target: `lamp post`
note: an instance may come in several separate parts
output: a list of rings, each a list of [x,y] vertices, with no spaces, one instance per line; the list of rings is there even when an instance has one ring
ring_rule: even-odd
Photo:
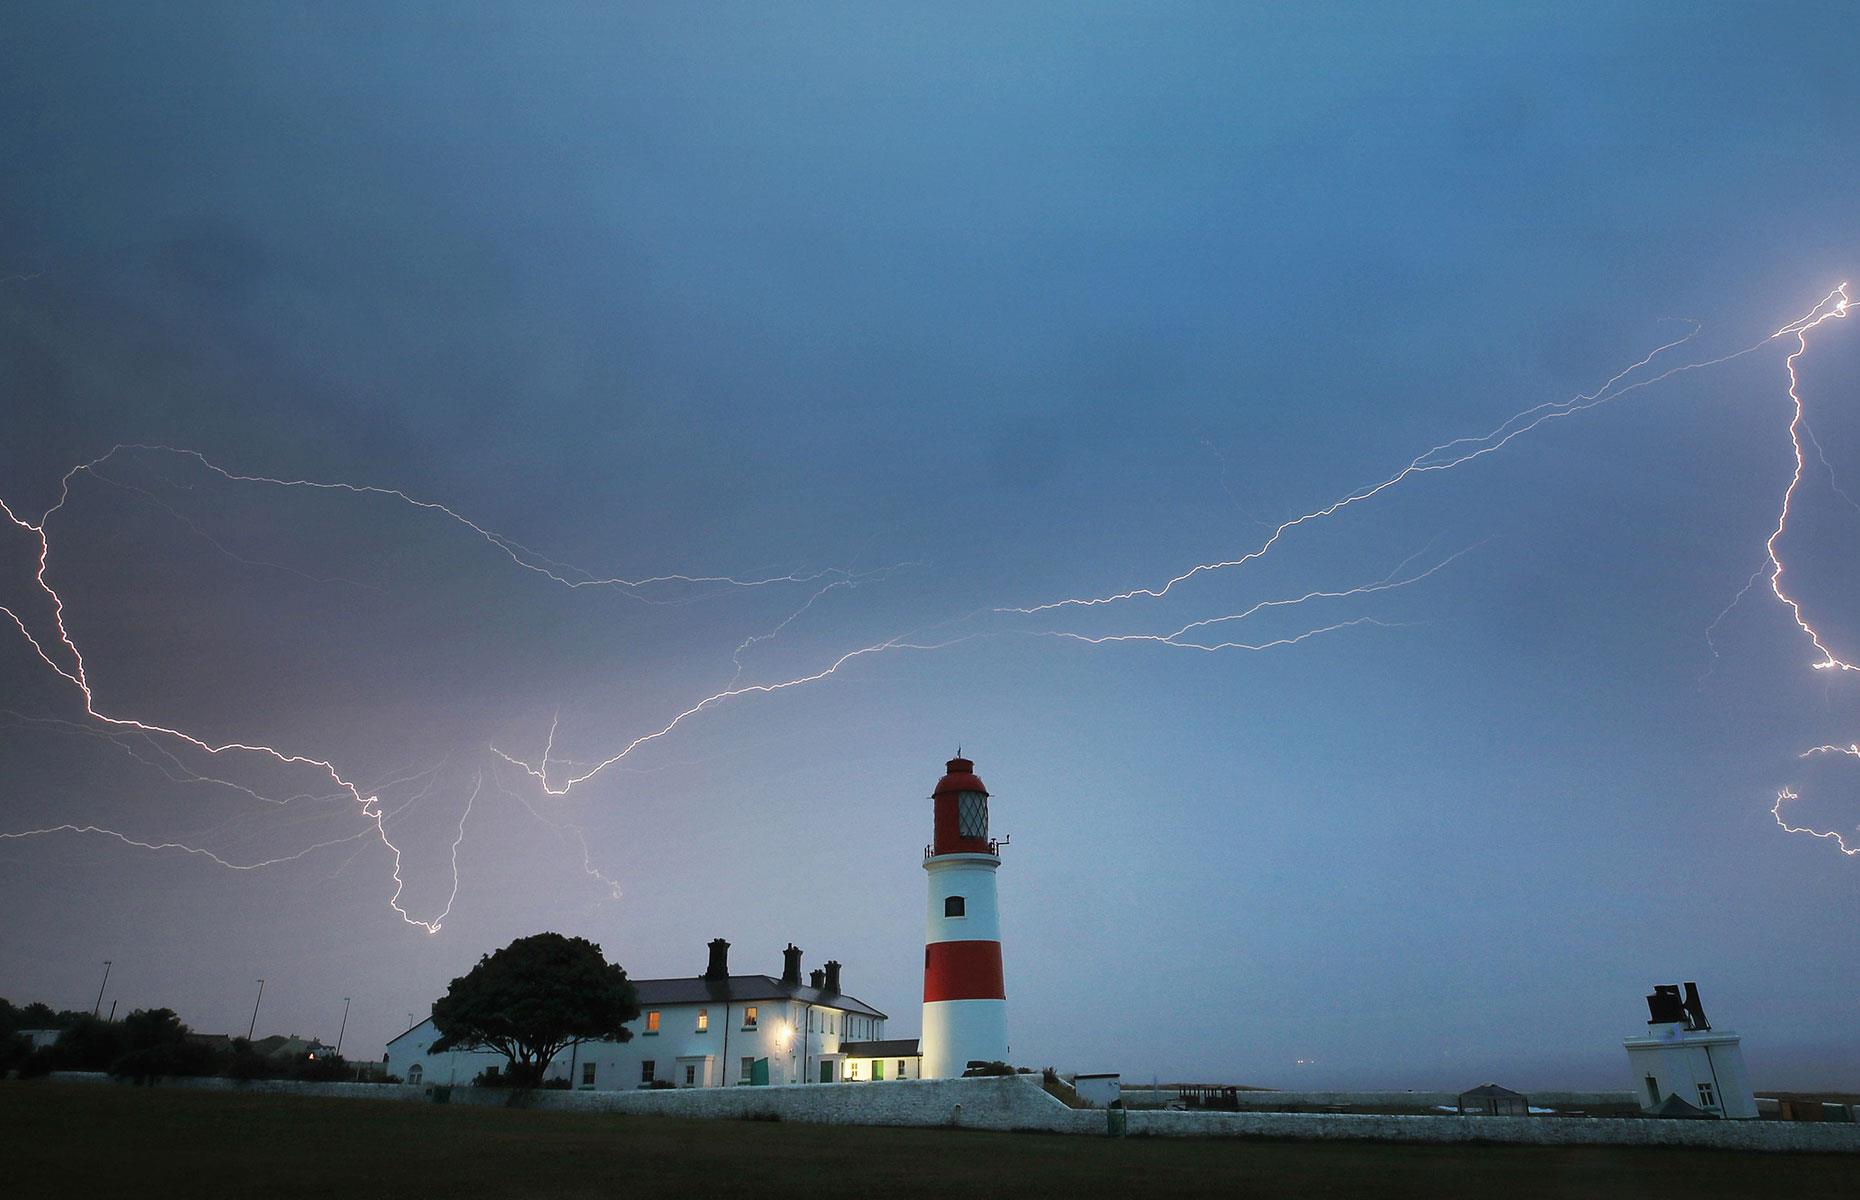
[[[261,977],[258,981],[258,991],[250,1024],[248,1030],[248,1041],[250,1041],[255,1031],[256,1018],[262,998],[265,980]]]
[[[103,961],[104,971],[96,1002],[93,1008],[93,1018],[98,1015],[112,964],[111,960]]]
[[[335,1050],[335,1055],[340,1058],[340,1052],[344,1036],[346,1032],[346,1021],[349,1011],[351,999],[345,996],[344,1001],[345,1005],[344,1012],[339,1030],[339,1035]]]

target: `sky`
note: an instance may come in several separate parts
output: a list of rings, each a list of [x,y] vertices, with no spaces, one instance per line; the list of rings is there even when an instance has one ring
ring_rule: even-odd
[[[322,1036],[368,1058],[486,952],[543,928],[591,938],[636,978],[699,974],[710,937],[730,939],[734,970],[777,973],[788,941],[916,1034],[930,789],[959,746],[993,791],[1012,1056],[1023,1065],[1289,1087],[1628,1086],[1624,1053],[1653,984],[1696,980],[1716,1026],[1739,1030],[1758,1087],[1854,1087],[1860,859],[1777,820],[1860,839],[1860,763],[1812,748],[1860,738],[1860,677],[1831,669],[1770,588],[1765,545],[1789,491],[1785,587],[1834,656],[1860,660],[1860,327],[1830,317],[1795,362],[1805,421],[1792,436],[1786,327],[1860,272],[1856,12],[1847,4],[1745,5],[542,5],[19,3],[0,44],[0,495],[0,532],[0,730],[0,996],[85,1009],[111,961],[104,1005],[173,1007],[196,1030],[242,1033],[262,977],[261,1031]],[[97,713],[177,731],[144,735],[89,714],[36,569],[40,521],[47,569]],[[1473,449],[1477,456],[1272,533],[1402,472]]]

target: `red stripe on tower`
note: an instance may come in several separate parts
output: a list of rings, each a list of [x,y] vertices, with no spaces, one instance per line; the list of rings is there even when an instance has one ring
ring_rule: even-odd
[[[976,999],[1005,999],[1001,949],[999,941],[954,941],[928,944],[925,949],[925,967],[924,1002]]]

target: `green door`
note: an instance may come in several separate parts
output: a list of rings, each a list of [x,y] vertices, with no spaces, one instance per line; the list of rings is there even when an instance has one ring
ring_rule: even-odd
[[[824,1084],[833,1082],[833,1064],[829,1061],[822,1061],[820,1064],[820,1082]]]
[[[884,1069],[884,1062],[881,1060],[874,1060],[872,1067],[872,1074],[871,1076],[874,1081],[881,1081],[885,1078]]]
[[[764,1057],[753,1060],[750,1083],[755,1086],[768,1086],[770,1082],[770,1071],[768,1059]]]

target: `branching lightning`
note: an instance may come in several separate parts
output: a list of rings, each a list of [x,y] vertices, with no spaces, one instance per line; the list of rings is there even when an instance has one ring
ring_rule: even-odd
[[[1826,322],[1846,318],[1851,304],[1844,281],[1803,317],[1779,329],[1774,337],[1794,337],[1797,346],[1785,358],[1791,414],[1789,431],[1795,467],[1784,493],[1774,527],[1765,542],[1771,592],[1788,610],[1795,624],[1820,657],[1810,665],[1816,670],[1850,672],[1860,668],[1836,655],[1824,642],[1821,633],[1806,619],[1800,600],[1784,588],[1785,566],[1778,547],[1786,532],[1793,505],[1806,471],[1804,436],[1814,440],[1807,425],[1796,364],[1808,349],[1808,333]],[[1770,812],[1779,827],[1790,833],[1803,833],[1817,838],[1832,839],[1843,856],[1860,853],[1860,846],[1850,847],[1838,832],[1793,826],[1782,817],[1782,804],[1801,798],[1793,788],[1781,788]],[[1800,757],[1811,758],[1833,753],[1860,758],[1860,744],[1843,747],[1825,744],[1804,752]],[[1832,479],[1832,470],[1817,441],[1815,447]],[[1847,499],[1836,483],[1835,490]]]
[[[1471,551],[1462,549],[1414,570],[1415,554],[1381,577],[1355,585],[1309,588],[1154,629],[1095,633],[1069,628],[1024,629],[1015,618],[1164,598],[1196,577],[1241,568],[1270,554],[1292,531],[1324,520],[1420,477],[1448,471],[1497,452],[1543,424],[1602,406],[1676,376],[1750,355],[1783,337],[1797,340],[1786,360],[1795,469],[1765,547],[1770,587],[1820,656],[1816,670],[1856,670],[1829,649],[1786,586],[1780,547],[1806,466],[1805,438],[1828,465],[1806,422],[1796,369],[1811,331],[1849,311],[1845,284],[1805,315],[1761,341],[1725,355],[1663,366],[1666,356],[1698,337],[1698,324],[1615,373],[1594,390],[1527,408],[1481,434],[1457,437],[1431,447],[1379,481],[1276,524],[1257,546],[1240,554],[1194,564],[1153,586],[988,609],[840,652],[815,669],[762,682],[743,683],[746,652],[779,636],[832,592],[883,579],[911,563],[858,572],[849,567],[761,574],[604,574],[559,562],[440,503],[392,487],[236,473],[194,450],[127,442],[64,473],[54,503],[34,521],[0,501],[0,515],[38,542],[33,580],[49,607],[49,626],[39,631],[14,607],[0,605],[41,663],[76,690],[91,725],[45,721],[101,737],[175,782],[232,789],[272,806],[300,800],[340,801],[364,819],[364,829],[287,854],[245,862],[190,842],[142,839],[96,825],[67,823],[0,834],[0,841],[68,834],[106,837],[143,850],[182,852],[240,872],[296,861],[314,852],[373,836],[392,854],[392,909],[409,925],[435,934],[450,914],[461,886],[458,861],[469,818],[488,781],[478,770],[451,844],[451,889],[442,908],[427,918],[415,917],[403,905],[402,849],[389,834],[389,818],[429,795],[438,782],[438,767],[390,782],[430,776],[410,799],[384,813],[382,788],[358,786],[328,756],[250,741],[225,740],[109,710],[99,703],[86,657],[67,626],[65,598],[50,580],[51,520],[68,503],[75,479],[85,475],[143,497],[235,561],[287,571],[317,584],[354,582],[238,555],[156,494],[101,471],[114,458],[133,454],[175,456],[228,483],[386,499],[458,525],[521,568],[566,589],[610,589],[650,605],[693,600],[692,588],[731,591],[813,583],[813,591],[778,624],[740,641],[731,657],[734,673],[725,687],[687,704],[601,758],[570,763],[555,754],[560,714],[553,718],[540,757],[533,763],[492,745],[489,784],[541,823],[581,847],[584,872],[618,900],[621,886],[596,867],[582,827],[546,815],[500,778],[501,763],[523,771],[546,797],[561,797],[699,716],[735,700],[764,697],[826,681],[854,664],[899,652],[931,653],[984,638],[1035,637],[1098,647],[1151,644],[1205,652],[1267,652],[1343,631],[1405,624],[1365,614],[1332,617],[1274,636],[1229,635],[1225,629],[1265,613],[1372,597],[1421,584]],[[194,771],[163,742],[215,758],[245,758],[316,772],[332,790],[271,798],[246,785]],[[1833,839],[1846,856],[1860,852],[1837,834],[1787,825],[1780,809],[1798,796],[1785,788],[1772,810],[1782,829]],[[1860,747],[1821,746],[1802,757],[1836,753],[1860,758]],[[9,713],[17,723],[42,721]]]

